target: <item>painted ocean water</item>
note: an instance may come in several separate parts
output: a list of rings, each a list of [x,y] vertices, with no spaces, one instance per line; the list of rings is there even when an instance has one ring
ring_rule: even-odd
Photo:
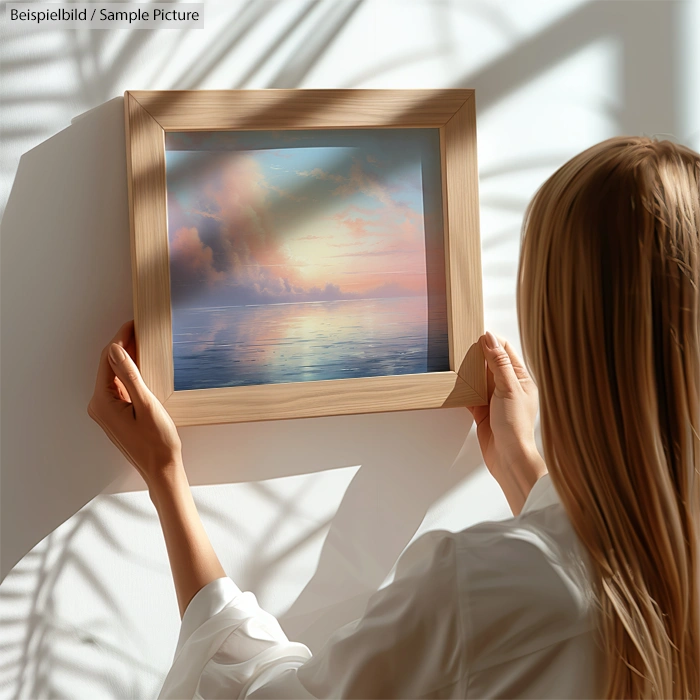
[[[420,373],[449,370],[445,304],[431,304],[429,324],[426,296],[403,297],[269,304],[189,309],[173,308],[173,346],[175,390],[184,390]]]

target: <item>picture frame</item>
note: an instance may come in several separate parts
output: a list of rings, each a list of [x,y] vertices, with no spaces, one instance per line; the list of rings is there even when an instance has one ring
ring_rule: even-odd
[[[127,91],[124,95],[128,188],[137,364],[145,381],[178,426],[225,423],[487,404],[486,367],[478,340],[483,331],[475,101],[474,89],[429,89],[407,90],[341,89],[304,90],[272,89],[268,90]],[[167,132],[197,132],[322,130],[437,129],[439,136],[449,369],[444,371],[196,389],[175,390],[168,225],[165,140]]]

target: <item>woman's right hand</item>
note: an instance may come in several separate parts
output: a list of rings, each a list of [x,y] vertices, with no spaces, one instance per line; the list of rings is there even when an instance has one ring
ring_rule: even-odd
[[[547,471],[537,449],[535,439],[535,424],[538,407],[538,392],[533,380],[521,360],[507,342],[500,342],[492,333],[488,332],[479,339],[488,367],[488,405],[469,407],[477,426],[477,436],[486,466],[502,487],[514,513],[519,513],[525,500],[536,480]]]

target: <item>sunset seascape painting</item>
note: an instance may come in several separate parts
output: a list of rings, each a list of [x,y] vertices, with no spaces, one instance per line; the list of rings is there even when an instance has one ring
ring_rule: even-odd
[[[448,371],[449,363],[439,130],[426,128],[203,132],[165,132],[174,378],[175,391]]]

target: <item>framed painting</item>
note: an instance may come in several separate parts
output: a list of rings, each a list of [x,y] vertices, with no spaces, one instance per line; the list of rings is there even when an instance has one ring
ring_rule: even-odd
[[[179,426],[486,404],[486,369],[477,340],[483,331],[474,90],[442,90],[304,90],[130,91],[125,93],[126,140],[137,361],[146,382]]]

